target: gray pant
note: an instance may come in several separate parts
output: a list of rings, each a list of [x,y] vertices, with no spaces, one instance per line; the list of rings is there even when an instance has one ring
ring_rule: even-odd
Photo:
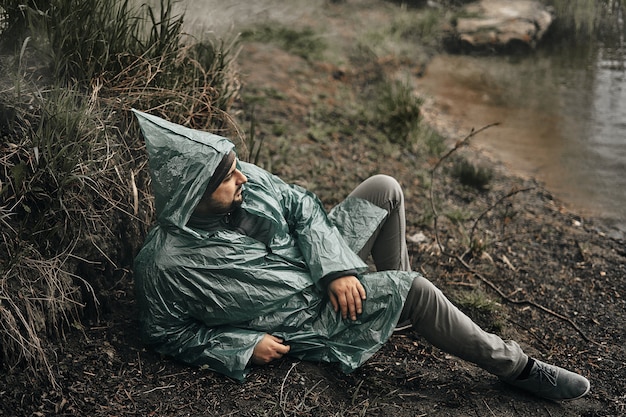
[[[416,330],[435,346],[462,359],[472,362],[489,372],[506,380],[512,380],[520,374],[527,362],[527,357],[515,341],[505,341],[498,336],[484,331],[449,301],[442,292],[424,277],[420,276],[413,281],[399,322],[410,321]],[[349,195],[365,199],[389,212],[387,217],[360,253],[361,258],[366,259],[370,253],[378,270],[410,270],[410,263],[406,243],[406,227],[403,191],[395,178],[384,175],[376,175],[365,180]]]

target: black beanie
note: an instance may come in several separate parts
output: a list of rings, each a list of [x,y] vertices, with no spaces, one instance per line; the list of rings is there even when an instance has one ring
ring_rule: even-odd
[[[211,195],[218,187],[222,182],[228,173],[235,159],[235,154],[232,150],[231,152],[224,156],[212,175],[205,191],[205,195]]]

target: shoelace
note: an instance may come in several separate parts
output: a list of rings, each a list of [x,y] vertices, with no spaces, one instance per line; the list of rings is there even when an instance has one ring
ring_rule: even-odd
[[[541,382],[544,380],[548,382],[555,387],[557,386],[557,382],[558,370],[552,367],[546,366],[540,363],[536,363],[536,369],[533,376]]]

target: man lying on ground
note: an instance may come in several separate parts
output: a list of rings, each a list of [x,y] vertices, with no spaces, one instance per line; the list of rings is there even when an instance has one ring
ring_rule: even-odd
[[[257,166],[237,160],[232,143],[223,137],[187,128],[135,110],[146,141],[158,218],[135,262],[135,284],[143,336],[156,351],[190,364],[203,366],[242,381],[252,364],[266,364],[287,355],[304,360],[338,362],[346,373],[358,368],[384,344],[399,324],[408,323],[436,347],[475,364],[508,383],[545,398],[559,400],[580,398],[590,390],[587,378],[527,356],[517,343],[484,331],[457,308],[430,281],[411,269],[405,238],[405,215],[403,193],[396,179],[380,174],[365,180],[340,204],[327,214],[317,196],[298,186],[288,184]],[[369,273],[365,260],[371,254],[377,270]]]

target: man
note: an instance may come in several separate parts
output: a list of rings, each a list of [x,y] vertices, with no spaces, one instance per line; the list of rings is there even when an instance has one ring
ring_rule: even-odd
[[[287,355],[306,360],[338,362],[346,373],[356,369],[383,345],[399,323],[408,322],[434,346],[474,363],[512,385],[553,400],[580,398],[589,391],[589,381],[584,377],[528,357],[516,343],[485,332],[449,302],[437,288],[418,273],[411,271],[405,239],[404,201],[400,186],[393,178],[382,175],[371,177],[358,186],[347,199],[327,214],[318,198],[301,187],[290,185],[258,167],[237,160],[232,143],[225,138],[173,124],[154,116],[135,111],[146,141],[158,218],[135,262],[135,283],[143,335],[154,350],[193,365],[204,366],[242,381],[252,364],[265,364]],[[377,272],[368,272],[365,260],[371,253]]]

